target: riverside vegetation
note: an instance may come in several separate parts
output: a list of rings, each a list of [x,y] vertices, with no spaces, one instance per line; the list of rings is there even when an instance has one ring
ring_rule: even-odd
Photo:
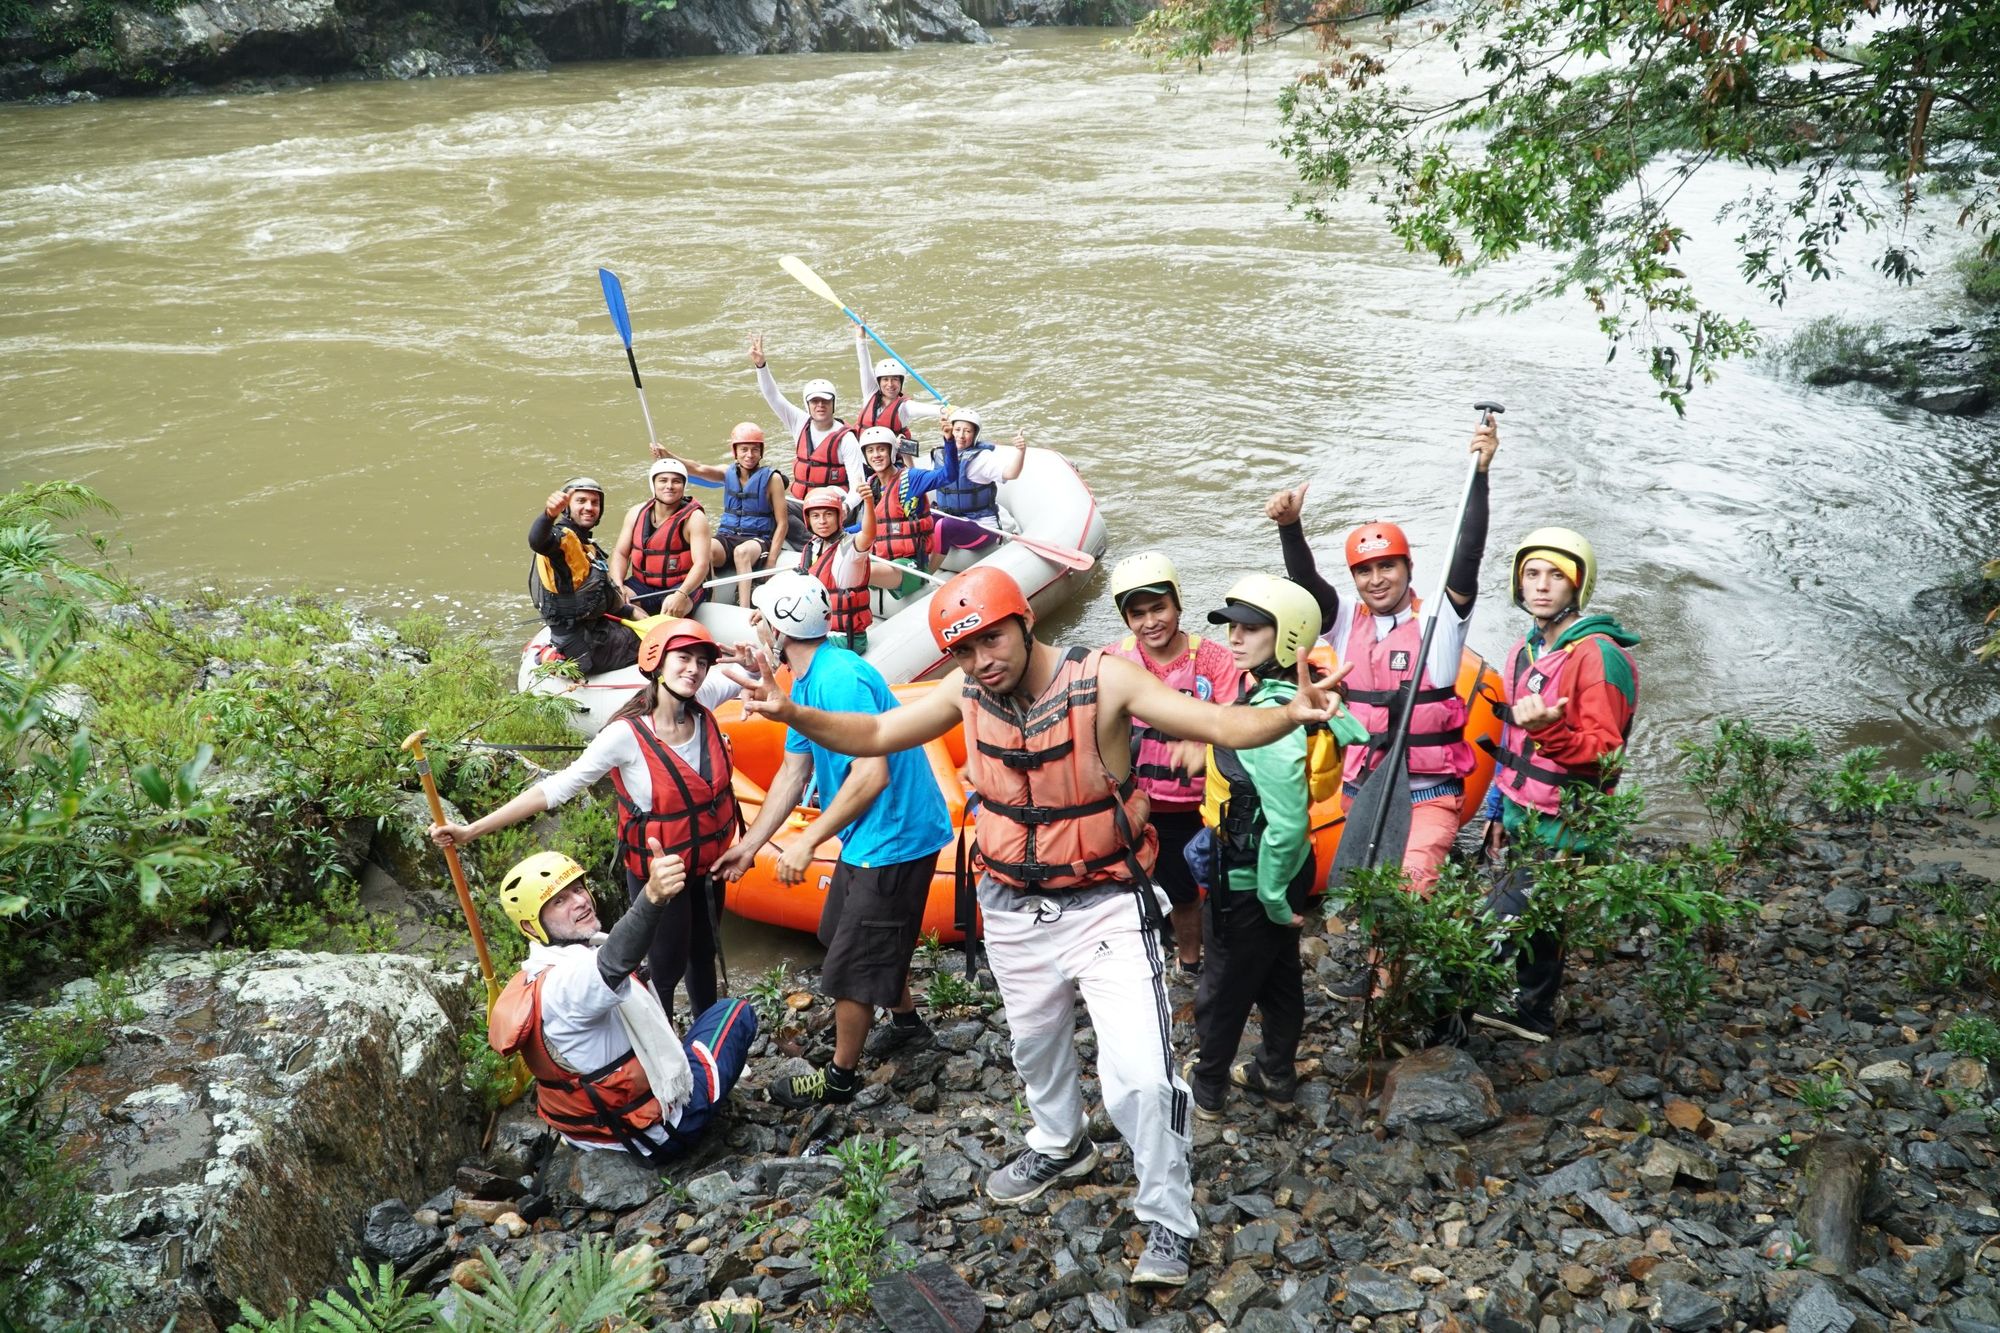
[[[1505,1097],[1491,1114],[1381,1145],[1416,1074],[1387,1061],[1461,1006],[1495,996],[1508,980],[1470,873],[1455,869],[1427,902],[1402,893],[1391,874],[1358,880],[1327,932],[1306,937],[1312,1016],[1301,1105],[1288,1113],[1237,1101],[1229,1125],[1197,1134],[1204,1269],[1181,1303],[1232,1324],[1278,1302],[1391,1320],[1426,1307],[1474,1312],[1510,1282],[1550,1313],[1624,1310],[1726,1277],[1741,1318],[1773,1306],[1774,1293],[1694,1256],[1665,1289],[1604,1249],[1589,1281],[1570,1272],[1578,1253],[1532,1225],[1508,1189],[1547,1199],[1533,1172],[1602,1161],[1601,1177],[1661,1181],[1646,1141],[1689,1154],[1703,1142],[1688,1125],[1730,1119],[1742,1200],[1656,1191],[1682,1247],[1778,1235],[1790,1147],[1865,1115],[1938,1181],[1893,1234],[1912,1247],[1945,1222],[1980,1226],[1996,1087],[1984,1064],[2000,1056],[2000,892],[1989,878],[1907,858],[1951,818],[2000,816],[2000,745],[1986,737],[1930,760],[1921,779],[1890,772],[1868,748],[1825,758],[1808,735],[1773,736],[1730,720],[1682,746],[1683,777],[1709,814],[1708,841],[1674,845],[1642,835],[1643,797],[1633,783],[1574,810],[1611,854],[1558,869],[1562,885],[1521,928],[1556,930],[1578,958],[1570,1033],[1543,1050],[1466,1038]],[[139,597],[104,568],[102,540],[63,534],[103,505],[82,488],[56,483],[0,496],[0,719],[11,745],[0,794],[0,925],[9,994],[86,970],[106,978],[84,1010],[43,1010],[12,1025],[0,1062],[0,1307],[33,1325],[90,1298],[91,1212],[78,1167],[51,1140],[45,1090],[64,1067],[92,1059],[121,1017],[120,973],[151,946],[386,948],[395,933],[359,901],[359,858],[414,852],[422,821],[396,747],[407,730],[432,728],[441,787],[461,806],[486,809],[523,784],[518,760],[452,742],[561,743],[568,738],[550,701],[519,697],[483,648],[453,643],[433,621],[386,629],[314,600],[165,604]],[[754,1097],[734,1109],[726,1137],[641,1209],[563,1190],[533,1226],[497,1231],[446,1191],[413,1223],[459,1263],[445,1292],[363,1264],[345,1290],[288,1313],[245,1314],[245,1328],[569,1328],[553,1310],[617,1326],[732,1297],[816,1326],[866,1306],[886,1274],[941,1253],[990,1294],[989,1309],[1046,1329],[1171,1314],[1117,1285],[1116,1253],[1132,1230],[1114,1192],[1096,1183],[1004,1219],[976,1204],[976,1173],[997,1164],[1021,1130],[1001,1018],[935,944],[919,952],[940,1047],[888,1068],[849,1114],[823,1112],[802,1127]],[[830,1037],[824,1006],[793,1010],[791,974],[777,968],[755,990],[767,1020],[747,1088]],[[475,843],[469,869],[483,882],[544,839],[608,856],[610,822],[583,803],[553,824]],[[1352,971],[1372,943],[1392,978],[1353,1039],[1325,984]],[[1460,1136],[1500,1193],[1461,1199],[1425,1155]],[[1903,1259],[1926,1302],[1986,1300],[1992,1283],[1966,1288],[1962,1253],[1954,1270]],[[1451,1239],[1496,1226],[1518,1239],[1522,1273]],[[642,1254],[616,1262],[604,1233],[622,1245],[672,1243],[657,1272]],[[811,1144],[839,1143],[824,1172],[791,1164]],[[494,913],[488,932],[509,968],[519,946]],[[1424,1292],[1373,1265],[1421,1262]],[[1540,1123],[1532,1145],[1499,1121],[1503,1109]],[[1891,1087],[1883,1064],[1923,1068],[1923,1084]],[[1838,959],[1839,999],[1805,964]],[[500,1070],[471,1060],[468,1077],[498,1086]],[[1107,1143],[1111,1186],[1130,1174]]]

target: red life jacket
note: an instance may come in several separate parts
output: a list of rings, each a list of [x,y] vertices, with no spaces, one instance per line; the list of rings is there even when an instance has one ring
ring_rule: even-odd
[[[699,502],[687,501],[662,524],[655,526],[653,502],[643,505],[635,517],[630,533],[631,562],[629,576],[652,589],[679,588],[692,564],[692,550],[685,530],[691,515],[701,510]]]
[[[929,493],[918,495],[906,504],[901,494],[904,469],[896,469],[898,481],[893,489],[884,486],[877,475],[871,475],[869,479],[877,526],[877,537],[872,550],[889,559],[927,559],[932,549],[932,537],[935,521],[931,515]]]
[[[982,801],[976,828],[979,854],[989,874],[1002,883],[1037,891],[1075,888],[1109,881],[1127,883],[1149,876],[1157,858],[1158,837],[1150,822],[1141,819],[1143,799],[1132,776],[1116,784],[1106,769],[1097,744],[1098,678],[1103,652],[1076,647],[1066,652],[1052,682],[1025,712],[967,679],[960,698],[970,775]]]
[[[1362,605],[1355,608],[1348,642],[1340,648],[1342,659],[1353,664],[1343,686],[1349,711],[1370,733],[1370,744],[1349,746],[1344,759],[1344,782],[1355,785],[1380,762],[1403,690],[1418,672],[1423,625],[1413,598],[1411,615],[1378,641],[1375,636],[1373,617]],[[1418,688],[1410,724],[1408,766],[1410,773],[1435,778],[1465,777],[1474,768],[1474,753],[1462,735],[1469,709],[1457,695],[1455,678],[1443,685]]]
[[[1163,672],[1147,656],[1130,634],[1107,651],[1143,666],[1171,689],[1200,700],[1226,704],[1236,700],[1242,675],[1230,654],[1219,643],[1190,634],[1187,651]],[[1185,811],[1197,808],[1203,800],[1206,782],[1172,763],[1169,749],[1178,739],[1134,717],[1130,720],[1134,745],[1133,774],[1157,811]]]
[[[1616,779],[1606,781],[1596,763],[1574,768],[1540,756],[1531,734],[1504,718],[1498,745],[1489,747],[1497,760],[1494,781],[1505,799],[1552,817],[1560,812],[1562,792],[1572,786],[1585,786],[1607,791],[1615,789]],[[1626,659],[1636,693],[1639,678],[1637,666],[1625,648],[1606,636],[1587,634],[1572,643],[1533,659],[1525,638],[1516,644],[1506,694],[1510,716],[1512,704],[1532,693],[1550,705],[1563,696],[1561,676],[1575,651],[1600,639]],[[1629,737],[1630,717],[1624,734]]]
[[[793,497],[802,499],[812,489],[829,486],[845,490],[848,486],[847,470],[840,457],[840,444],[854,432],[836,418],[833,429],[816,445],[812,442],[812,424],[809,419],[800,429],[795,451],[795,466],[790,488]]]
[[[731,758],[721,731],[710,711],[694,704],[698,731],[705,741],[708,778],[663,742],[640,716],[622,719],[630,726],[646,764],[651,786],[650,809],[636,805],[618,768],[611,773],[618,809],[618,838],[627,871],[643,879],[648,873],[651,855],[646,838],[658,838],[665,853],[681,856],[691,876],[701,876],[734,840],[742,824],[733,791]]]
[[[537,1082],[537,1110],[542,1119],[559,1132],[581,1142],[618,1145],[643,1156],[647,1130],[662,1123],[662,1110],[642,1066],[633,1050],[601,1069],[577,1073],[557,1063],[547,1046],[542,1023],[541,992],[547,969],[530,978],[522,971],[508,982],[489,1014],[489,1045],[502,1056],[519,1055]]]
[[[905,395],[886,400],[879,387],[858,417],[855,429],[859,431],[879,424],[903,435],[903,426],[901,419],[903,405],[911,400]]]
[[[828,590],[830,602],[829,630],[851,637],[866,631],[872,623],[868,585],[847,589],[836,586],[834,559],[841,539],[837,537],[826,543],[824,550],[815,562],[811,554],[811,538],[801,554],[798,570],[815,576]]]

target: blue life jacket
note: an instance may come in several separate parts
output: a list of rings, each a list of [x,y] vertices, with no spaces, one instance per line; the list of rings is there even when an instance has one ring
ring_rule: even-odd
[[[724,469],[725,510],[717,531],[723,539],[769,539],[775,531],[775,517],[769,497],[768,484],[774,468],[767,466],[759,467],[746,482],[738,482],[740,468],[732,464]]]
[[[998,485],[982,484],[961,480],[937,489],[934,495],[934,505],[947,513],[964,518],[992,520],[998,517]],[[977,441],[971,448],[960,448],[959,455],[961,478],[972,458],[982,452],[992,452],[994,445]]]

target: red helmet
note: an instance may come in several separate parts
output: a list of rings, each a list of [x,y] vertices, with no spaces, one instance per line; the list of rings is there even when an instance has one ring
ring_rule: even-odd
[[[829,509],[838,512],[845,512],[845,495],[838,487],[825,486],[810,489],[801,501],[801,511],[808,514],[819,509]]]
[[[1015,579],[1002,570],[981,565],[959,573],[931,596],[929,613],[931,630],[938,646],[947,651],[962,638],[1014,616],[1031,621],[1032,613],[1027,600]]]
[[[710,631],[700,623],[690,618],[676,618],[657,625],[646,633],[638,649],[637,665],[643,674],[650,676],[657,672],[667,651],[698,643],[711,651],[711,662],[720,655],[719,647]]]
[[[1360,564],[1391,557],[1411,558],[1411,549],[1407,538],[1400,526],[1392,523],[1371,522],[1355,528],[1346,538],[1345,547],[1346,563],[1350,569]]]
[[[732,429],[728,443],[732,446],[742,443],[755,443],[761,446],[766,443],[764,433],[757,423],[747,421],[736,424]]]

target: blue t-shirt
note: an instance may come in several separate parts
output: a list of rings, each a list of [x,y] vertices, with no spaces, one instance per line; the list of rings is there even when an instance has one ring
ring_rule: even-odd
[[[887,755],[888,783],[854,823],[840,832],[840,861],[865,869],[893,865],[936,853],[951,841],[952,833],[945,804],[923,750],[917,749]],[[790,691],[795,703],[821,710],[883,714],[898,703],[879,671],[850,650],[823,642]],[[818,745],[794,730],[787,734],[786,751],[792,754],[811,754],[822,808],[832,805],[852,765],[852,758]]]

